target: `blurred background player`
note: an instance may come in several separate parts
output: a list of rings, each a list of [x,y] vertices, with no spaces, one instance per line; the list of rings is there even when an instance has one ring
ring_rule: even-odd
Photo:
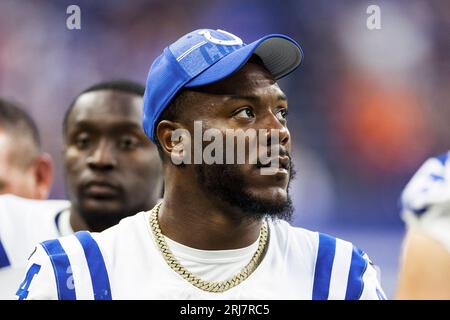
[[[0,197],[0,239],[3,245],[0,254],[1,267],[12,266],[8,272],[0,273],[0,297],[12,298],[17,288],[18,276],[26,264],[26,260],[36,243],[47,239],[70,234],[80,230],[101,231],[119,222],[122,218],[153,207],[162,192],[162,171],[157,149],[146,137],[141,125],[144,86],[130,81],[111,81],[97,84],[85,90],[76,98],[67,111],[63,124],[64,146],[64,168],[67,194],[70,201],[34,201],[8,196]]]
[[[416,173],[406,187],[402,196],[403,211],[402,215],[407,227],[407,232],[403,245],[397,295],[397,299],[450,299],[450,160],[450,151],[440,156],[428,159]]]
[[[62,201],[41,200],[48,197],[51,187],[53,172],[52,160],[49,155],[41,151],[41,142],[37,126],[29,115],[17,105],[10,101],[0,99],[0,299],[12,298],[11,292],[15,282],[20,276],[22,269],[11,268],[10,266],[25,266],[27,257],[32,246],[32,242],[38,239],[44,239],[58,234],[55,230],[54,216],[57,212],[69,205],[67,201]]]
[[[52,161],[49,155],[41,151],[41,145],[39,133],[36,125],[30,116],[15,103],[0,98],[0,194],[14,194],[22,197],[34,199],[47,199],[51,188],[53,173]]]
[[[65,185],[71,205],[70,214],[70,222],[74,231],[82,230],[101,231],[118,223],[122,218],[153,207],[161,195],[163,186],[162,168],[156,146],[148,140],[142,128],[142,102],[145,89],[142,85],[129,81],[116,81],[98,84],[84,91],[73,103],[64,117],[64,153]]]

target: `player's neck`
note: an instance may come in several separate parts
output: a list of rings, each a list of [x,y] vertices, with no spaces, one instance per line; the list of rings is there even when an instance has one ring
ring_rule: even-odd
[[[76,232],[80,231],[85,230],[91,231],[85,221],[83,220],[78,212],[76,212],[75,208],[72,206],[70,210],[70,225],[73,231]]]
[[[233,207],[213,197],[209,197],[192,185],[170,185],[166,185],[163,204],[160,210],[159,223],[163,234],[173,240],[190,247],[205,250],[222,250],[242,248],[250,245],[256,241],[260,233],[262,221],[253,220],[244,218],[242,213],[239,208]]]

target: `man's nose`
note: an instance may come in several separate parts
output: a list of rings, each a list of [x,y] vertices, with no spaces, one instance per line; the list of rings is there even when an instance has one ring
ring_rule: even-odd
[[[265,129],[265,137],[266,135],[268,145],[276,144],[279,143],[282,147],[286,147],[290,141],[290,134],[288,129],[286,125],[280,122],[280,121],[274,114],[270,114],[264,119],[263,128],[261,129]],[[276,139],[276,134],[278,134],[278,139]]]
[[[117,160],[114,148],[114,144],[105,140],[101,140],[96,148],[93,152],[87,159],[87,163],[90,168],[94,170],[110,170],[114,169],[117,165]]]

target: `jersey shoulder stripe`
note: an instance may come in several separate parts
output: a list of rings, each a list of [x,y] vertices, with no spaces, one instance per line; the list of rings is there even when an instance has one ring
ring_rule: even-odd
[[[58,300],[76,300],[78,295],[85,297],[87,292],[92,292],[93,299],[98,300],[111,300],[112,298],[109,279],[104,259],[99,247],[97,243],[88,231],[81,231],[70,236],[42,242],[41,245],[48,256],[52,265],[56,285]],[[72,270],[71,260],[76,268],[81,267],[76,263],[82,263],[87,265],[86,271],[87,271],[85,280],[77,276],[76,270]],[[69,246],[70,242],[76,246]],[[86,286],[90,286],[88,290]],[[74,249],[77,247],[81,249]]]
[[[436,157],[436,159],[440,161],[442,165],[444,165],[445,166],[448,159],[449,159],[450,151],[448,152],[447,152]]]
[[[329,299],[348,300],[356,300],[361,299],[364,291],[365,276],[370,260],[366,254],[351,243],[331,236],[323,233],[318,233],[318,246],[314,274],[312,297],[313,300],[325,300]]]
[[[360,298],[364,288],[363,276],[367,268],[368,262],[364,257],[365,253],[361,250],[353,246],[353,249],[351,259],[351,263],[349,272],[348,277],[347,288],[345,298],[347,300],[356,300]]]
[[[71,280],[71,266],[67,254],[58,239],[53,240],[48,240],[41,243],[43,248],[49,257],[52,265],[55,277],[58,296],[59,300],[76,300],[76,295],[74,286],[70,284]]]
[[[79,241],[83,249],[85,257],[89,270],[92,283],[92,286],[95,300],[112,300],[111,289],[109,279],[104,259],[99,247],[97,243],[88,231],[81,231],[74,234]]]
[[[6,267],[10,265],[10,262],[5,249],[0,238],[0,268]]]
[[[318,250],[314,274],[314,278],[312,298],[314,300],[324,300],[328,299],[329,293],[331,274],[333,266],[334,257],[335,257],[336,242],[335,238],[325,234],[319,232],[319,239]]]
[[[352,254],[353,246],[350,242],[342,240],[343,239],[336,238],[335,241],[336,244],[333,265],[331,275],[330,283],[330,287],[328,295],[328,299],[337,300],[341,300],[345,299],[347,287],[348,285],[349,271],[351,264],[351,258]]]

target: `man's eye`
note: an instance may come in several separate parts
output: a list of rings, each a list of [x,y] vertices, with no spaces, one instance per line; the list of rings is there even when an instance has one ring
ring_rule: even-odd
[[[238,118],[243,118],[247,119],[255,117],[255,116],[251,108],[244,108],[235,114],[234,116]]]
[[[82,149],[84,149],[88,147],[90,143],[90,138],[88,134],[86,133],[82,133],[78,135],[75,140],[75,145],[76,143],[77,148]]]
[[[279,110],[276,114],[277,118],[281,121],[286,121],[287,119],[288,112],[287,109],[283,109]]]
[[[131,150],[136,149],[139,145],[139,139],[133,136],[125,136],[120,138],[119,147],[124,150]]]

